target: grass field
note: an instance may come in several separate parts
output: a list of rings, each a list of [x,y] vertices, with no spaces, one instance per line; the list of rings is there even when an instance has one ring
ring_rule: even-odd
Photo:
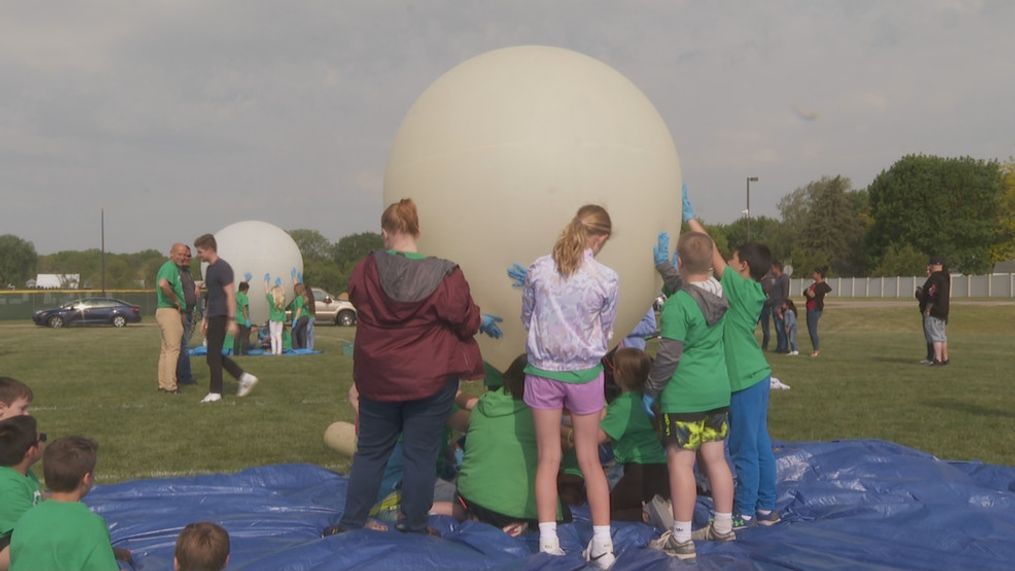
[[[155,392],[159,337],[153,318],[146,317],[144,324],[120,330],[109,328],[43,329],[27,323],[0,323],[0,374],[27,381],[36,393],[32,411],[51,438],[71,434],[88,435],[101,443],[98,479],[104,482],[182,474],[230,471],[261,464],[307,462],[342,471],[347,464],[322,444],[322,432],[332,421],[352,418],[345,396],[351,382],[352,359],[341,354],[341,342],[354,336],[353,328],[317,327],[317,345],[325,354],[305,357],[244,357],[238,362],[263,380],[250,396],[239,400],[233,394],[237,385],[227,377],[225,401],[212,405],[197,405],[206,391],[208,375],[203,359],[193,360],[199,383],[176,398]],[[898,442],[950,459],[972,459],[1015,465],[1015,305],[955,305],[949,327],[953,364],[940,369],[917,365],[923,353],[923,340],[914,306],[874,307],[858,303],[827,308],[822,323],[822,357],[770,355],[775,375],[793,389],[773,392],[769,425],[775,438],[797,440],[876,438]],[[805,330],[800,332],[801,351],[810,352]]]

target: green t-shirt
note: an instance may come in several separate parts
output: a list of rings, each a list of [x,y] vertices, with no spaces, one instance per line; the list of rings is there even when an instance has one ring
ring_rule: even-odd
[[[539,455],[531,410],[520,400],[515,400],[505,388],[485,392],[471,413],[464,457],[458,475],[458,491],[465,499],[485,508],[507,516],[522,519],[537,519],[534,479]],[[558,518],[561,513],[558,505]]]
[[[244,308],[247,308],[247,315],[249,315],[249,300],[247,294],[238,291],[235,296],[236,310],[236,321],[239,326],[250,326],[251,322],[244,315]]]
[[[728,406],[730,402],[730,387],[724,352],[723,333],[725,316],[711,326],[707,324],[704,315],[691,295],[682,290],[667,299],[662,310],[660,331],[663,338],[683,342],[683,351],[676,369],[663,391],[660,400],[661,410],[666,413],[687,413],[704,412]]]
[[[304,298],[300,295],[296,295],[296,296],[293,302],[293,307],[292,314],[294,321],[302,317],[307,317],[305,310],[305,302]]]
[[[725,357],[732,393],[746,389],[765,379],[771,375],[771,369],[760,347],[754,334],[766,298],[761,283],[743,277],[727,266],[720,281],[730,306],[725,317],[724,333]]]
[[[177,297],[178,302],[182,305],[185,304],[185,300],[179,268],[170,260],[166,260],[160,267],[157,273],[155,281],[156,286],[157,308],[175,308],[174,304],[167,298],[160,285],[162,280],[166,280]]]
[[[31,508],[42,501],[43,497],[38,479],[30,469],[25,476],[10,467],[0,467],[0,535],[5,535],[13,530],[18,519]]]
[[[111,546],[109,533],[105,521],[80,502],[55,501],[51,499],[41,503],[24,514],[16,524],[11,543],[11,571],[69,570],[82,571],[114,571],[118,569]]]
[[[530,364],[524,368],[524,373],[571,384],[583,384],[595,380],[603,371],[603,367],[601,363],[593,367],[574,371],[553,371],[541,369]]]
[[[633,392],[625,392],[620,395],[608,406],[605,418],[601,422],[601,428],[613,442],[613,450],[616,461],[621,464],[666,464],[666,458],[657,433],[652,426],[651,422],[642,405],[641,393]]]
[[[280,308],[276,306],[273,296],[269,291],[266,296],[269,312],[269,321],[278,322],[285,322],[285,312],[284,305]]]

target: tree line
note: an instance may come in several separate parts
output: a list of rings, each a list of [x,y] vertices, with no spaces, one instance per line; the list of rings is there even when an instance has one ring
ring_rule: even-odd
[[[778,203],[779,218],[761,216],[750,219],[750,239],[768,244],[775,258],[805,273],[819,267],[828,268],[829,276],[896,276],[923,275],[929,255],[943,255],[952,271],[970,274],[988,273],[997,262],[1015,259],[1015,159],[1004,163],[963,157],[953,158],[909,154],[878,175],[867,188],[854,189],[849,177],[825,176],[788,193]],[[296,229],[288,231],[303,254],[305,281],[335,294],[345,291],[353,265],[370,251],[382,247],[381,235],[370,232],[348,235],[333,243],[315,229]],[[15,235],[0,235],[0,285],[22,287],[38,273],[81,274],[81,287],[96,288],[102,284],[101,252],[97,249],[38,255],[32,243]],[[153,288],[154,274],[166,256],[151,249],[129,254],[106,254],[106,288]],[[749,240],[746,217],[729,224],[706,225],[723,251]],[[200,268],[194,260],[195,276]]]

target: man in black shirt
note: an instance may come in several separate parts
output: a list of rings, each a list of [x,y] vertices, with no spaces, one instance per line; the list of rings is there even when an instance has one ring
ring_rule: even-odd
[[[949,313],[950,291],[950,273],[945,269],[943,258],[936,256],[929,259],[928,268],[930,274],[922,288],[922,302],[924,306],[924,328],[927,339],[933,344],[934,352],[934,359],[930,366],[943,366],[948,365],[950,360],[947,343],[946,328]]]
[[[243,397],[247,395],[258,381],[256,377],[243,371],[232,359],[223,356],[222,352],[226,331],[235,336],[240,331],[236,322],[236,309],[233,271],[230,265],[217,255],[217,245],[214,235],[204,234],[196,239],[194,244],[200,259],[208,264],[205,274],[205,284],[207,292],[207,303],[201,327],[207,338],[207,360],[210,371],[210,391],[200,403],[208,403],[220,401],[222,397],[223,376],[222,372],[223,366],[239,383],[238,396]]]

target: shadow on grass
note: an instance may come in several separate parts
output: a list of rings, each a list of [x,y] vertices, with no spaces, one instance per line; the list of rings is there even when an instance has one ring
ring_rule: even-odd
[[[989,416],[1015,419],[1015,410],[994,408],[986,407],[981,405],[946,399],[921,400],[921,404],[932,407],[950,411],[950,412],[959,411],[973,415],[982,416]]]

